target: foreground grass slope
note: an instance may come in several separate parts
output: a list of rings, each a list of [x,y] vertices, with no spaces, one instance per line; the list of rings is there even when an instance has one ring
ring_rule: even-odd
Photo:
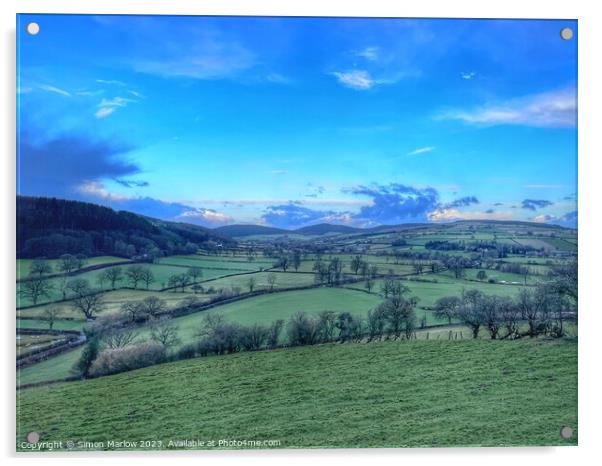
[[[105,378],[22,390],[18,391],[17,420],[17,442],[21,442],[29,431],[39,432],[42,440],[82,441],[195,439],[204,440],[281,440],[281,448],[322,447],[349,447],[549,445],[577,444],[577,436],[565,441],[558,434],[564,424],[577,429],[577,344],[575,340],[467,341],[418,341],[322,345],[197,359],[161,365]]]

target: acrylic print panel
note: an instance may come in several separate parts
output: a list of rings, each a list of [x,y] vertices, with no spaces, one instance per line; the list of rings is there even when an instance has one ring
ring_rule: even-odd
[[[17,20],[18,75],[17,226],[17,450],[74,450],[259,449],[570,445],[577,444],[577,104],[577,22],[573,20],[526,20],[22,15]]]

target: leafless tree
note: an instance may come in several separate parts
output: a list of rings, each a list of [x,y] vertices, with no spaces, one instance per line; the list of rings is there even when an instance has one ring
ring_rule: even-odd
[[[274,273],[269,273],[267,277],[267,281],[269,285],[269,288],[270,292],[273,291],[277,278],[276,274]]]
[[[178,345],[182,341],[179,337],[179,327],[173,323],[170,319],[160,319],[153,322],[150,327],[151,340],[159,343],[168,348]]]
[[[111,330],[103,333],[102,338],[102,343],[108,348],[113,349],[122,348],[135,343],[138,336],[138,333],[134,330],[130,328],[119,330]]]
[[[54,323],[58,316],[60,312],[60,308],[53,306],[51,307],[47,307],[44,311],[44,315],[45,319],[48,323],[49,327],[49,330],[52,330],[53,328]]]
[[[101,294],[97,293],[93,293],[89,294],[77,295],[71,302],[72,307],[77,311],[82,312],[87,319],[93,319],[97,313],[101,312],[104,308],[104,301]]]
[[[31,300],[32,304],[36,306],[40,298],[45,297],[49,297],[53,287],[52,283],[50,281],[36,277],[19,283],[19,292],[22,297]]]

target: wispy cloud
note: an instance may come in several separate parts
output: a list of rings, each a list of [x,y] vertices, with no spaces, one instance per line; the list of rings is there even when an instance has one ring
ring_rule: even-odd
[[[139,92],[137,91],[132,90],[128,90],[127,92],[137,98],[145,98],[145,96]]]
[[[42,90],[60,95],[67,97],[71,97],[71,93],[63,89],[50,85],[43,84],[38,86],[38,88]]]
[[[370,89],[377,84],[376,80],[372,78],[368,72],[364,70],[350,70],[348,71],[330,73],[335,76],[340,84],[346,87],[357,90],[366,90]]]
[[[116,107],[102,107],[96,111],[94,115],[98,118],[104,118],[112,114],[116,109]]]
[[[105,92],[101,89],[97,90],[89,90],[83,89],[85,90],[80,90],[75,92],[74,94],[78,96],[86,97],[98,95],[99,95]]]
[[[371,46],[370,46],[355,52],[355,56],[356,55],[370,61],[374,61],[378,60],[379,56],[379,47]]]
[[[461,72],[460,75],[462,79],[467,80],[471,80],[476,77],[476,73],[471,71],[472,72]]]
[[[122,87],[126,86],[126,83],[123,82],[118,80],[111,80],[101,79],[97,79],[96,82],[100,84],[111,85],[119,86]]]
[[[567,187],[565,185],[557,184],[529,184],[524,186],[526,187],[524,188],[533,189],[559,189]]]
[[[271,170],[267,173],[274,175],[284,175],[288,174],[288,170],[280,169],[273,169],[275,170]]]
[[[496,103],[489,104],[469,110],[451,110],[442,112],[436,116],[436,119],[449,120],[459,120],[469,124],[488,126],[497,125],[516,125],[540,127],[576,127],[577,105],[576,94],[573,86],[561,90],[531,95]]]
[[[435,147],[433,146],[426,146],[428,147],[424,147],[418,148],[406,154],[409,155],[417,155],[426,153],[431,152],[435,150]]]
[[[186,47],[177,47],[163,52],[161,57],[137,60],[133,64],[136,71],[167,77],[182,77],[203,80],[209,80],[235,77],[243,71],[253,67],[258,63],[255,54],[239,43],[235,41],[204,36],[202,32],[193,34],[186,42],[190,45]]]
[[[118,97],[120,96],[109,99],[103,98],[98,105],[99,109],[95,113],[96,118],[104,118],[110,115],[115,112],[118,108],[122,108],[127,106],[128,104],[137,102],[136,100],[128,98]]]

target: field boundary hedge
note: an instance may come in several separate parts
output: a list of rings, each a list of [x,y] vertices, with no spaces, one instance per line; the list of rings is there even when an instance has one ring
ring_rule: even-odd
[[[84,344],[87,340],[85,334],[79,334],[78,336],[55,346],[41,348],[40,350],[29,354],[21,358],[17,358],[16,367],[21,369],[43,361],[57,355],[75,348]]]

